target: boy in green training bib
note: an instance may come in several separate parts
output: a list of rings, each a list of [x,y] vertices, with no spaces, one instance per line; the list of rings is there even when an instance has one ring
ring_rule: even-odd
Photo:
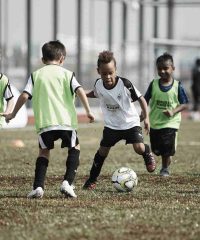
[[[76,79],[74,73],[62,67],[66,56],[66,50],[64,45],[59,41],[51,41],[44,44],[42,48],[42,60],[44,66],[32,73],[23,92],[19,97],[12,114],[5,114],[6,121],[8,121],[15,117],[20,108],[25,104],[28,99],[32,99],[36,130],[38,134],[39,150],[39,154],[36,161],[35,176],[33,186],[33,190],[28,194],[27,198],[42,198],[44,191],[44,182],[50,155],[50,150],[54,148],[54,142],[61,138],[61,148],[68,147],[68,154],[66,162],[66,170],[60,190],[65,195],[73,198],[77,197],[74,191],[73,183],[79,163],[79,157],[80,151],[79,142],[76,131],[77,127],[77,118],[74,101],[75,99],[75,94],[77,94],[81,101],[85,109],[87,117],[90,119],[90,123],[94,121],[94,117],[91,112],[85,92]]]
[[[169,166],[174,155],[176,150],[177,138],[177,134],[181,121],[181,112],[187,108],[188,99],[184,89],[181,83],[173,78],[173,73],[175,69],[174,65],[173,58],[170,54],[166,53],[158,57],[156,61],[156,65],[159,78],[153,80],[150,84],[144,97],[149,105],[150,107],[150,111],[149,115],[150,121],[150,137],[151,147],[154,154],[162,157],[162,166],[160,172],[160,176],[169,176]]]

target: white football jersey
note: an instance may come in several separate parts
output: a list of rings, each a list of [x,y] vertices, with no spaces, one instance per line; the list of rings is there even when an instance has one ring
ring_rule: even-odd
[[[124,78],[117,77],[117,84],[111,89],[106,89],[103,84],[103,80],[101,78],[96,80],[94,87],[94,95],[100,99],[100,105],[103,113],[104,121],[105,126],[114,129],[119,130],[123,130],[131,128],[135,126],[140,126],[140,120],[139,115],[135,107],[133,102],[138,100],[142,96],[140,92],[134,87],[130,81]]]

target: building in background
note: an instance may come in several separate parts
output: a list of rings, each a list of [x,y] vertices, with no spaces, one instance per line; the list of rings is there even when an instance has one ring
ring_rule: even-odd
[[[66,65],[76,73],[80,81],[85,88],[91,88],[97,76],[96,69],[96,61],[98,53],[103,50],[110,48],[115,54],[118,64],[118,74],[125,76],[131,80],[142,92],[145,92],[146,88],[153,77],[155,73],[154,68],[155,57],[165,51],[169,51],[173,54],[176,66],[176,77],[183,80],[186,84],[189,92],[191,80],[190,76],[192,64],[196,58],[200,56],[200,28],[196,28],[196,24],[200,18],[199,12],[200,8],[200,2],[196,0],[139,0],[56,0],[0,0],[0,15],[1,21],[0,34],[1,53],[3,57],[1,61],[1,71],[5,71],[9,77],[13,85],[22,91],[27,79],[27,4],[30,3],[31,32],[30,47],[31,45],[30,60],[30,71],[36,69],[41,63],[41,54],[40,50],[43,43],[54,38],[55,14],[55,2],[57,5],[57,39],[61,40],[66,45],[68,56]],[[79,54],[77,44],[78,38],[78,34],[81,34],[80,44],[81,46],[81,51]],[[168,38],[175,39],[175,42],[171,41],[169,46]],[[81,29],[77,28],[79,20]],[[156,37],[157,41],[152,40]],[[180,43],[184,41],[184,45]]]

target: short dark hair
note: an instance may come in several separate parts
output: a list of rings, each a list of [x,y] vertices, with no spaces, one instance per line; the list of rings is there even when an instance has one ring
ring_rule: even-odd
[[[45,61],[49,61],[58,60],[63,56],[65,59],[66,55],[66,50],[64,45],[58,40],[54,41],[50,41],[46,43],[42,46],[42,50],[43,60]]]
[[[105,51],[100,52],[98,58],[97,63],[97,67],[99,68],[101,64],[105,64],[109,63],[113,60],[116,68],[116,60],[114,56],[113,52],[105,50]]]
[[[158,57],[156,61],[156,65],[158,65],[160,63],[168,61],[171,61],[172,65],[174,65],[174,63],[172,55],[170,55],[170,54],[166,52],[164,53],[160,56]]]

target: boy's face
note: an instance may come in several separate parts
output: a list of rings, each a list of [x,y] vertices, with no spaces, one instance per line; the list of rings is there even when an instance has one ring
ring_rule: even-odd
[[[172,77],[172,74],[175,69],[175,67],[174,67],[172,62],[169,60],[165,61],[163,61],[158,63],[157,66],[157,70],[158,74],[161,78],[162,80],[166,81],[170,81]]]
[[[110,88],[114,87],[116,82],[116,67],[114,61],[112,60],[111,62],[103,64],[104,63],[100,64],[99,68],[97,68],[97,70],[101,77],[103,81],[105,87],[109,89]]]

